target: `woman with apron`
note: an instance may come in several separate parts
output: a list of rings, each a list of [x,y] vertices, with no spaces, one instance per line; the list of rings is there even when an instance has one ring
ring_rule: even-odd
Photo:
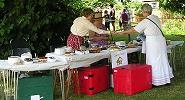
[[[94,16],[94,12],[93,10],[89,8],[85,8],[82,12],[81,15],[82,16],[77,18],[73,21],[73,25],[72,25],[70,30],[71,32],[71,33],[68,38],[67,41],[67,45],[68,47],[72,47],[75,50],[79,50],[81,45],[84,43],[84,37],[87,36],[87,35],[90,30],[95,32],[99,34],[108,34],[108,30],[107,32],[104,30],[98,28],[94,25],[91,23],[91,19],[92,20]]]

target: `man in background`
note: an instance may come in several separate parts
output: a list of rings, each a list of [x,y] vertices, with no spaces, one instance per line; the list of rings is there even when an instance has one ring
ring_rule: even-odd
[[[112,5],[111,3],[109,8],[110,10],[110,15],[109,13],[110,17],[110,23],[112,24],[113,30],[114,32],[115,30],[115,11],[113,3]]]
[[[128,18],[129,20],[128,15],[126,12],[126,8],[125,10],[124,8],[121,14],[121,20],[124,32],[126,30],[128,23]]]

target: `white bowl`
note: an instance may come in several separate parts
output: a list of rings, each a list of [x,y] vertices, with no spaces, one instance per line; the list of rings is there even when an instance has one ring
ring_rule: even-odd
[[[16,64],[21,62],[21,60],[19,56],[12,56],[8,57],[8,63],[11,65]]]
[[[125,41],[119,41],[114,43],[118,46],[125,46],[126,45]]]
[[[63,48],[55,48],[55,49],[54,53],[58,55],[62,55],[65,54],[66,50]]]
[[[30,52],[25,53],[21,54],[21,58],[23,61],[27,58],[33,59],[32,58],[32,56]]]
[[[67,47],[65,48],[66,52],[73,52],[73,51],[72,47]]]

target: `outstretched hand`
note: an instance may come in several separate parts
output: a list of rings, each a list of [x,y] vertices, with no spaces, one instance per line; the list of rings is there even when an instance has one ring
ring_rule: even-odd
[[[117,35],[121,34],[121,32],[115,31],[113,32],[112,33],[112,34]]]

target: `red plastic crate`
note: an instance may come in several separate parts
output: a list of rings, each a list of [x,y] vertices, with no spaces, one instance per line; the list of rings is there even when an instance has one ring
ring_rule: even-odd
[[[109,88],[110,86],[110,67],[106,65],[102,66],[98,66],[86,67],[78,68],[77,71],[78,69],[78,74],[75,75],[76,72],[73,72],[74,78],[73,76],[74,88],[74,93],[77,94],[81,93],[84,94],[91,96],[92,96],[92,95],[105,90]]]
[[[126,95],[132,95],[136,93],[141,92],[145,90],[148,90],[152,88],[152,74],[151,67],[150,65],[140,64],[130,64],[125,66],[114,68],[113,70],[113,74],[114,88],[114,92],[115,94],[122,93]]]

